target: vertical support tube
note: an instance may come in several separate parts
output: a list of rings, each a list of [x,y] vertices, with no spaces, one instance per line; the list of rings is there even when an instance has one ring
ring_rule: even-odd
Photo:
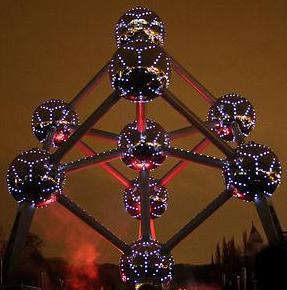
[[[20,255],[25,245],[26,239],[28,235],[32,222],[35,211],[35,207],[28,202],[24,202],[23,204],[19,205],[8,243],[5,253],[4,258],[3,273],[4,271],[4,281],[5,285],[14,283],[13,279],[17,268],[17,264],[19,260]]]
[[[137,125],[137,128],[140,133],[143,133],[145,130],[146,125],[145,110],[145,104],[143,103],[137,103],[136,106]]]
[[[155,224],[153,219],[150,219],[150,223],[151,233],[151,238],[154,240],[156,240],[156,233]]]
[[[156,240],[156,233],[154,221],[153,219],[150,219],[150,224],[151,234],[151,238],[154,240]],[[139,227],[138,238],[139,240],[142,239],[142,231],[141,222],[139,223]]]
[[[241,131],[240,127],[239,127],[238,123],[234,122],[233,122],[232,126],[232,130],[235,138],[235,140],[238,146],[245,143],[245,141],[244,137],[245,137]]]
[[[56,127],[52,127],[49,131],[46,137],[46,139],[45,139],[42,147],[43,149],[48,151],[52,146],[53,142],[54,135],[56,131]]]
[[[259,217],[269,244],[274,245],[278,244],[283,240],[283,236],[282,231],[277,217],[278,216],[274,217],[275,212],[270,206],[267,201],[266,197],[261,197],[261,198],[255,201],[255,206]],[[276,226],[276,219],[278,223]]]
[[[140,173],[139,187],[140,193],[141,214],[141,222],[142,238],[145,240],[149,240],[151,236],[150,219],[150,206],[149,185],[149,176],[148,171],[144,170],[141,170]]]

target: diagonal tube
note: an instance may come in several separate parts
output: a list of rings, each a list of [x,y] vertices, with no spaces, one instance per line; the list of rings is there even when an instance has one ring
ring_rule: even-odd
[[[97,137],[97,138],[113,142],[117,142],[118,138],[118,134],[117,134],[110,132],[93,128],[86,133],[86,136]]]
[[[161,185],[165,186],[172,181],[172,179],[178,175],[180,173],[188,166],[190,162],[181,160],[174,166],[161,178],[160,183]],[[210,141],[206,138],[205,138],[195,146],[192,150],[192,152],[199,153],[201,153],[210,143]]]
[[[205,165],[212,167],[218,168],[222,168],[224,162],[225,161],[214,157],[212,157],[193,152],[175,148],[171,147],[166,147],[162,149],[167,155],[171,157],[175,157],[186,161],[191,161]]]
[[[90,115],[82,125],[78,127],[78,128],[73,134],[52,156],[53,161],[57,163],[58,162],[70,151],[75,144],[77,142],[81,139],[83,135],[87,133],[104,114],[120,99],[120,96],[118,92],[114,91],[94,112]]]
[[[208,90],[198,81],[197,81],[193,75],[189,72],[178,62],[172,57],[170,55],[172,67],[175,72],[185,81],[191,86],[203,97],[205,101],[212,105],[216,102],[216,99],[214,95]]]
[[[177,129],[169,132],[168,134],[172,140],[173,140],[177,139],[182,138],[193,135],[199,132],[199,131],[196,127],[192,125],[193,126],[188,126],[183,128]],[[209,121],[206,121],[205,123],[209,128],[210,123]]]
[[[199,213],[188,223],[182,228],[172,237],[163,245],[163,251],[169,252],[177,245],[183,240],[193,231],[199,226],[209,217],[219,208],[223,205],[232,197],[232,193],[228,190],[225,190],[217,197],[204,209]]]
[[[107,72],[108,71],[109,63],[107,63],[107,64],[103,66],[101,70],[91,79],[77,95],[70,101],[69,106],[70,108],[74,108],[83,98],[90,94],[90,93],[95,87]]]
[[[58,200],[58,202],[88,225],[96,231],[107,240],[112,244],[119,250],[124,253],[128,253],[130,250],[129,246],[116,236],[109,230],[86,212],[86,211],[81,208],[65,195],[59,195]]]
[[[177,111],[182,115],[203,134],[220,150],[226,155],[226,156],[231,157],[234,155],[234,151],[232,147],[231,147],[218,136],[208,128],[205,123],[201,120],[186,106],[168,90],[165,90],[165,92],[162,97]]]
[[[75,161],[63,164],[62,167],[65,172],[70,172],[81,169],[100,164],[108,162],[120,158],[122,154],[120,150],[116,149],[112,149],[112,150],[100,153],[93,156],[91,156]]]
[[[131,185],[130,181],[120,172],[109,163],[101,163],[98,165],[102,168],[117,180],[124,186],[128,189]],[[79,141],[76,146],[87,156],[95,156],[97,153],[89,146],[84,142],[83,141]]]

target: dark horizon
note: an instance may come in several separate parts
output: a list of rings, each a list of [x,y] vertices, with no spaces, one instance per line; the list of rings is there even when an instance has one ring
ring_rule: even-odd
[[[58,97],[68,102],[111,57],[116,48],[114,37],[114,25],[125,11],[137,5],[143,5],[155,11],[165,22],[166,32],[165,48],[202,83],[217,96],[230,92],[237,92],[248,98],[255,108],[257,115],[257,126],[248,139],[270,145],[283,164],[283,177],[281,185],[274,194],[273,201],[283,229],[287,229],[285,161],[287,157],[286,149],[287,139],[284,133],[287,129],[286,114],[286,82],[284,76],[287,72],[286,1],[256,1],[181,1],[180,5],[175,2],[167,4],[162,0],[154,2],[138,1],[106,1],[102,3],[87,1],[80,7],[78,1],[30,1],[25,3],[21,1],[1,3],[0,33],[1,41],[0,52],[1,56],[2,120],[1,165],[0,222],[8,235],[15,216],[16,203],[8,193],[5,179],[6,171],[11,161],[21,152],[40,145],[31,133],[31,116],[36,106],[49,99]],[[54,204],[46,209],[38,209],[31,229],[42,237],[46,246],[45,254],[50,257],[55,256],[82,261],[92,255],[101,263],[118,263],[119,253],[98,235],[58,204]],[[63,191],[89,212],[129,243],[137,238],[138,224],[124,210],[122,198],[123,188],[104,172],[96,168],[69,175]],[[159,241],[165,241],[223,190],[224,184],[220,171],[191,163],[187,170],[167,187],[170,194],[168,211],[155,223]],[[234,236],[237,243],[241,243],[241,234],[254,222],[262,234],[263,232],[254,206],[233,198],[186,239],[173,253],[176,263],[204,264],[209,261],[218,241],[224,236],[228,239]],[[135,117],[134,106],[122,99],[118,105],[95,127],[118,132]],[[188,124],[161,100],[157,99],[148,105],[148,114],[167,130],[184,127]],[[208,107],[194,91],[173,74],[170,89],[202,118],[206,119]],[[82,121],[112,92],[107,78],[79,107],[78,112]],[[174,143],[185,148],[190,148],[201,139],[199,135]],[[159,177],[176,162],[170,157],[160,168],[151,173]],[[91,139],[90,142],[99,151],[112,147],[108,143]],[[135,173],[117,161],[114,165],[131,178]],[[66,159],[73,160],[81,156],[75,149]],[[221,157],[220,153],[211,145],[207,153]]]

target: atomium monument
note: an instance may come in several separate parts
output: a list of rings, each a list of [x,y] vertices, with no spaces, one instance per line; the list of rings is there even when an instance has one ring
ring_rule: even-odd
[[[126,12],[117,23],[115,32],[117,49],[111,59],[95,76],[69,103],[56,99],[49,100],[39,106],[34,112],[32,118],[32,131],[43,147],[28,150],[17,156],[8,169],[7,178],[8,189],[10,193],[19,204],[17,214],[6,251],[4,265],[6,283],[13,281],[18,256],[23,246],[36,209],[58,202],[114,245],[121,253],[119,266],[122,279],[129,287],[149,289],[156,287],[168,288],[168,284],[172,280],[174,261],[170,251],[233,196],[247,202],[253,202],[257,210],[269,243],[278,245],[283,239],[282,231],[270,198],[280,183],[281,175],[281,166],[277,157],[268,146],[245,140],[251,133],[255,126],[256,118],[254,108],[245,97],[232,93],[216,98],[170,55],[164,50],[165,30],[163,21],[153,12],[145,8],[137,7]],[[127,244],[72,201],[64,192],[64,182],[68,182],[66,174],[86,167],[99,165],[124,186],[123,202],[126,210],[133,218],[139,220],[140,230],[139,238],[130,245]],[[186,167],[190,162],[221,169],[226,186],[218,196],[167,241],[157,242],[152,220],[160,217],[168,209],[168,192],[165,187],[170,181]],[[203,121],[168,90],[172,70],[200,94],[210,106],[207,116],[207,121]],[[166,133],[164,126],[146,117],[145,104],[160,97],[165,101],[189,122],[191,126]],[[124,126],[119,134],[105,131],[94,128],[98,121],[121,98],[125,98],[128,106],[135,106],[137,119]],[[81,124],[75,110],[79,102],[90,93],[107,72],[114,92]],[[97,136],[115,143],[115,149],[98,154],[81,139],[84,135]],[[200,132],[205,136],[201,142],[189,151],[173,147],[172,143],[175,139]],[[151,172],[161,165],[168,156],[181,160],[160,179],[152,177]],[[138,178],[130,181],[109,163],[116,159],[121,159],[124,165],[139,173]],[[75,146],[86,156],[82,159],[65,163],[60,161]],[[225,154],[226,158],[222,159],[202,154],[203,150],[211,143]]]

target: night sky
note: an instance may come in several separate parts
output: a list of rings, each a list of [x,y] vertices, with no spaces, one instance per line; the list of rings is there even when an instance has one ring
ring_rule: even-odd
[[[287,127],[286,115],[287,67],[287,2],[270,0],[180,1],[159,0],[155,1],[97,1],[16,0],[0,2],[0,40],[1,134],[1,163],[0,222],[8,235],[16,212],[16,203],[8,193],[5,180],[6,170],[16,155],[25,150],[40,146],[31,131],[31,118],[33,110],[41,103],[54,97],[69,101],[111,57],[115,50],[114,27],[117,21],[125,11],[137,5],[142,5],[155,11],[164,20],[166,27],[165,48],[216,96],[232,92],[241,94],[249,99],[254,106],[257,114],[257,125],[249,139],[268,145],[275,151],[285,168],[287,141],[286,135]],[[99,262],[117,262],[119,258],[118,252],[84,224],[79,221],[57,203],[47,208],[38,210],[31,229],[43,238],[45,243],[44,253],[49,256],[61,256],[81,263],[88,257],[96,257]],[[136,239],[139,224],[124,211],[122,197],[123,187],[98,167],[67,176],[64,192],[129,243]],[[190,163],[188,168],[168,186],[170,195],[168,211],[156,222],[158,241],[165,241],[225,188],[221,171]],[[195,231],[172,252],[177,263],[208,263],[218,241],[225,236],[228,240],[233,236],[240,245],[243,230],[249,230],[252,222],[262,231],[254,206],[233,198]],[[135,118],[135,106],[122,99],[95,127],[118,133],[126,124]],[[159,98],[147,105],[148,114],[168,131],[186,126],[187,122]],[[206,119],[209,106],[196,93],[173,73],[170,89],[201,118]],[[101,84],[77,109],[82,121],[112,92],[108,76]],[[275,192],[273,200],[283,228],[287,230],[287,217],[286,178],[284,174],[281,187]],[[199,134],[172,144],[188,149],[193,147],[203,137]],[[115,146],[97,139],[85,138],[98,152]],[[151,174],[160,178],[176,161],[170,157],[160,168]],[[126,168],[122,162],[118,161],[113,164],[132,179],[137,173]],[[75,149],[65,159],[74,160],[82,155]],[[208,153],[219,157],[223,156],[211,145]]]

